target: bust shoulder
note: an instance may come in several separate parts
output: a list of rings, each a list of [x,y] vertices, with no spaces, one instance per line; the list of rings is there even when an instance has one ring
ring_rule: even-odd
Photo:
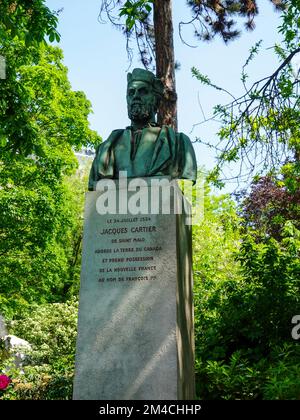
[[[116,129],[112,131],[108,138],[97,147],[97,151],[104,148],[109,147],[109,145],[121,137],[126,130],[127,129]]]

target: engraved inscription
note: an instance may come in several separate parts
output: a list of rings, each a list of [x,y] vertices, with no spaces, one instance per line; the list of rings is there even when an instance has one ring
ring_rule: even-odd
[[[154,281],[157,279],[157,263],[158,253],[162,252],[162,247],[156,244],[159,240],[159,235],[164,234],[155,226],[151,217],[145,216],[125,218],[114,218],[108,217],[106,221],[106,226],[101,229],[98,233],[100,238],[105,238],[104,242],[105,246],[101,247],[98,245],[94,252],[97,256],[96,260],[98,265],[97,270],[99,274],[98,280],[99,284],[109,283],[112,284],[121,284],[127,282]]]

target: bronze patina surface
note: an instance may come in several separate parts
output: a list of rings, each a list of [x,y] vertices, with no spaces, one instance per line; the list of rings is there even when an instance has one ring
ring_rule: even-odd
[[[177,133],[169,126],[158,127],[155,122],[155,117],[163,92],[163,83],[152,73],[143,69],[134,69],[132,73],[128,73],[127,99],[128,115],[131,121],[131,125],[125,129],[114,130],[106,141],[97,148],[96,155],[91,169],[89,181],[89,190],[94,190],[97,181],[104,178],[117,179],[120,171],[127,171],[127,178],[159,176],[169,176],[173,179],[188,179],[196,182],[197,168],[195,154],[189,137],[182,133]]]

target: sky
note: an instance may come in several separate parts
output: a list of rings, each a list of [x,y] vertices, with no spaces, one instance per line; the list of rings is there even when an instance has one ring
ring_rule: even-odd
[[[178,99],[178,130],[188,135],[193,142],[198,137],[210,142],[215,140],[217,127],[210,124],[198,124],[210,116],[215,105],[230,102],[229,97],[203,85],[192,76],[191,69],[194,65],[201,73],[208,75],[211,81],[238,95],[243,92],[240,80],[241,69],[247,58],[250,48],[259,40],[263,40],[261,53],[249,69],[253,82],[272,73],[276,68],[277,63],[271,48],[275,42],[279,42],[281,38],[277,28],[280,23],[280,16],[274,10],[270,1],[258,0],[260,13],[256,20],[256,29],[251,32],[244,30],[239,38],[226,45],[219,37],[208,43],[197,41],[189,29],[184,33],[186,41],[198,48],[190,48],[182,43],[178,34],[178,22],[189,19],[191,15],[185,0],[173,0],[174,38],[176,60],[180,63],[180,70],[176,72],[176,80]],[[126,105],[126,73],[136,67],[142,67],[136,56],[130,68],[125,46],[125,37],[109,23],[101,24],[98,19],[101,4],[101,0],[46,0],[47,6],[52,10],[64,9],[60,13],[58,30],[61,35],[60,47],[64,53],[64,62],[69,70],[69,78],[73,89],[83,91],[91,102],[94,114],[90,117],[91,128],[97,131],[105,141],[112,130],[129,126]],[[213,151],[198,143],[194,143],[198,165],[211,169],[215,161]]]

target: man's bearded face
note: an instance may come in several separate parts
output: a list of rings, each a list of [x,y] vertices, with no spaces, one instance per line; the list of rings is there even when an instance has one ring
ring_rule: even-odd
[[[131,121],[142,121],[149,122],[153,119],[156,112],[156,98],[152,88],[148,83],[140,81],[134,81],[128,86],[127,95],[128,115]]]

